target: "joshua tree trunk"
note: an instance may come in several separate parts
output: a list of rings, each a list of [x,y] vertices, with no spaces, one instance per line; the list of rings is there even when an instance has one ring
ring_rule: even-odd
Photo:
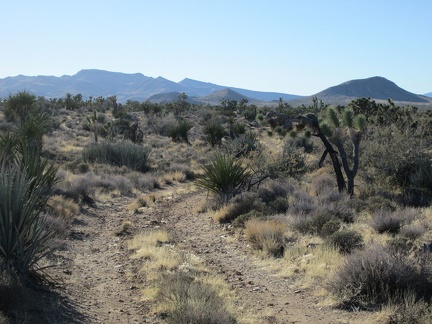
[[[330,143],[324,134],[323,134],[319,131],[315,136],[319,137],[323,143],[326,148],[320,161],[319,164],[320,168],[322,166],[326,156],[328,154],[330,155],[335,173],[339,192],[341,193],[346,191],[346,185],[345,180],[342,173],[341,166],[339,161],[337,152],[335,151]]]
[[[306,116],[301,116],[290,119],[294,122],[297,122],[308,126],[316,132],[313,135],[320,138],[326,148],[319,163],[320,168],[321,167],[328,153],[330,155],[335,173],[339,192],[345,192],[347,189],[345,180],[343,175],[341,166],[338,158],[338,154],[320,128],[317,117],[313,114],[309,114]]]

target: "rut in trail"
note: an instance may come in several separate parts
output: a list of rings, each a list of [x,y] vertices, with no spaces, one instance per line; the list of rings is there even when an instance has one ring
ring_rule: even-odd
[[[263,314],[260,323],[347,323],[352,321],[348,318],[356,315],[317,306],[317,300],[313,297],[290,287],[292,283],[291,279],[285,279],[271,275],[266,269],[258,268],[253,252],[247,242],[242,238],[235,238],[232,231],[225,226],[215,223],[209,216],[197,213],[197,206],[202,206],[206,198],[205,194],[195,193],[190,193],[174,197],[169,201],[163,202],[153,212],[162,214],[168,229],[178,249],[192,253],[204,260],[206,265],[213,272],[223,275],[233,288],[240,303],[247,308]]]

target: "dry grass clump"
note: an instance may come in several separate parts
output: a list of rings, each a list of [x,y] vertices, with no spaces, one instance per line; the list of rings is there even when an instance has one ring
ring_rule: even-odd
[[[136,251],[130,258],[142,260],[143,264],[141,271],[146,276],[147,287],[144,289],[146,296],[142,297],[149,301],[155,303],[154,312],[168,314],[166,319],[168,323],[236,323],[235,318],[227,310],[232,305],[231,301],[235,298],[233,293],[223,279],[206,273],[201,261],[193,255],[178,253],[170,240],[169,234],[164,230],[155,230],[142,233],[129,241],[128,248]]]
[[[169,310],[169,315],[167,319],[167,323],[180,324],[198,323],[221,324],[231,324],[236,323],[235,318],[228,313],[224,305],[224,301],[213,288],[211,285],[207,284],[191,274],[183,272],[170,273],[164,274],[158,282],[158,288],[157,299],[162,303],[166,304]]]
[[[155,230],[153,231],[149,231],[136,236],[129,242],[128,247],[131,250],[135,250],[135,253],[130,257],[133,259],[140,259],[146,261],[141,271],[148,272],[153,268],[155,273],[164,270],[175,270],[181,263],[181,257],[170,243],[170,239],[168,233],[164,230]]]
[[[141,195],[134,200],[129,206],[129,210],[135,213],[139,213],[140,208],[146,207],[150,207],[154,205],[157,199],[155,194],[149,194],[147,195]]]
[[[68,199],[60,195],[54,195],[49,198],[47,204],[50,209],[50,213],[54,216],[63,218],[69,222],[74,216],[79,214],[80,210],[79,206],[76,202],[71,199]]]
[[[246,238],[250,241],[253,247],[275,257],[282,257],[284,252],[285,246],[285,237],[286,225],[280,221],[274,220],[262,220],[254,218],[249,220],[245,224],[245,234]]]
[[[311,237],[304,237],[302,238],[298,238],[294,243],[286,245],[285,252],[280,264],[280,275],[290,277],[295,276],[298,280],[296,285],[306,288],[315,286],[319,283],[318,287],[320,287],[324,278],[327,278],[329,273],[337,268],[342,261],[342,259],[338,249],[332,245],[324,244],[319,238]]]

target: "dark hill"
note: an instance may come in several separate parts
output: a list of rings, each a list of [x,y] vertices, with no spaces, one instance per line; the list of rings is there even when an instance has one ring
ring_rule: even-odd
[[[342,96],[359,98],[362,97],[386,100],[390,98],[394,101],[398,101],[422,103],[429,102],[425,99],[418,95],[407,91],[399,87],[394,83],[382,77],[373,77],[371,78],[348,81],[336,86],[331,87],[316,94],[317,98],[324,99],[330,97],[338,97]]]

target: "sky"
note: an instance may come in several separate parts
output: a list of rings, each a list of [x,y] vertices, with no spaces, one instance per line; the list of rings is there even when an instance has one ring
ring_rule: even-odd
[[[19,75],[72,75],[83,69],[98,69],[116,72],[141,73],[150,77],[162,77],[177,82],[185,78],[252,90],[278,92],[300,95],[311,95],[327,88],[349,80],[380,76],[387,78],[406,90],[419,94],[432,92],[432,1],[427,0],[242,0],[9,0],[0,0],[0,78]]]

